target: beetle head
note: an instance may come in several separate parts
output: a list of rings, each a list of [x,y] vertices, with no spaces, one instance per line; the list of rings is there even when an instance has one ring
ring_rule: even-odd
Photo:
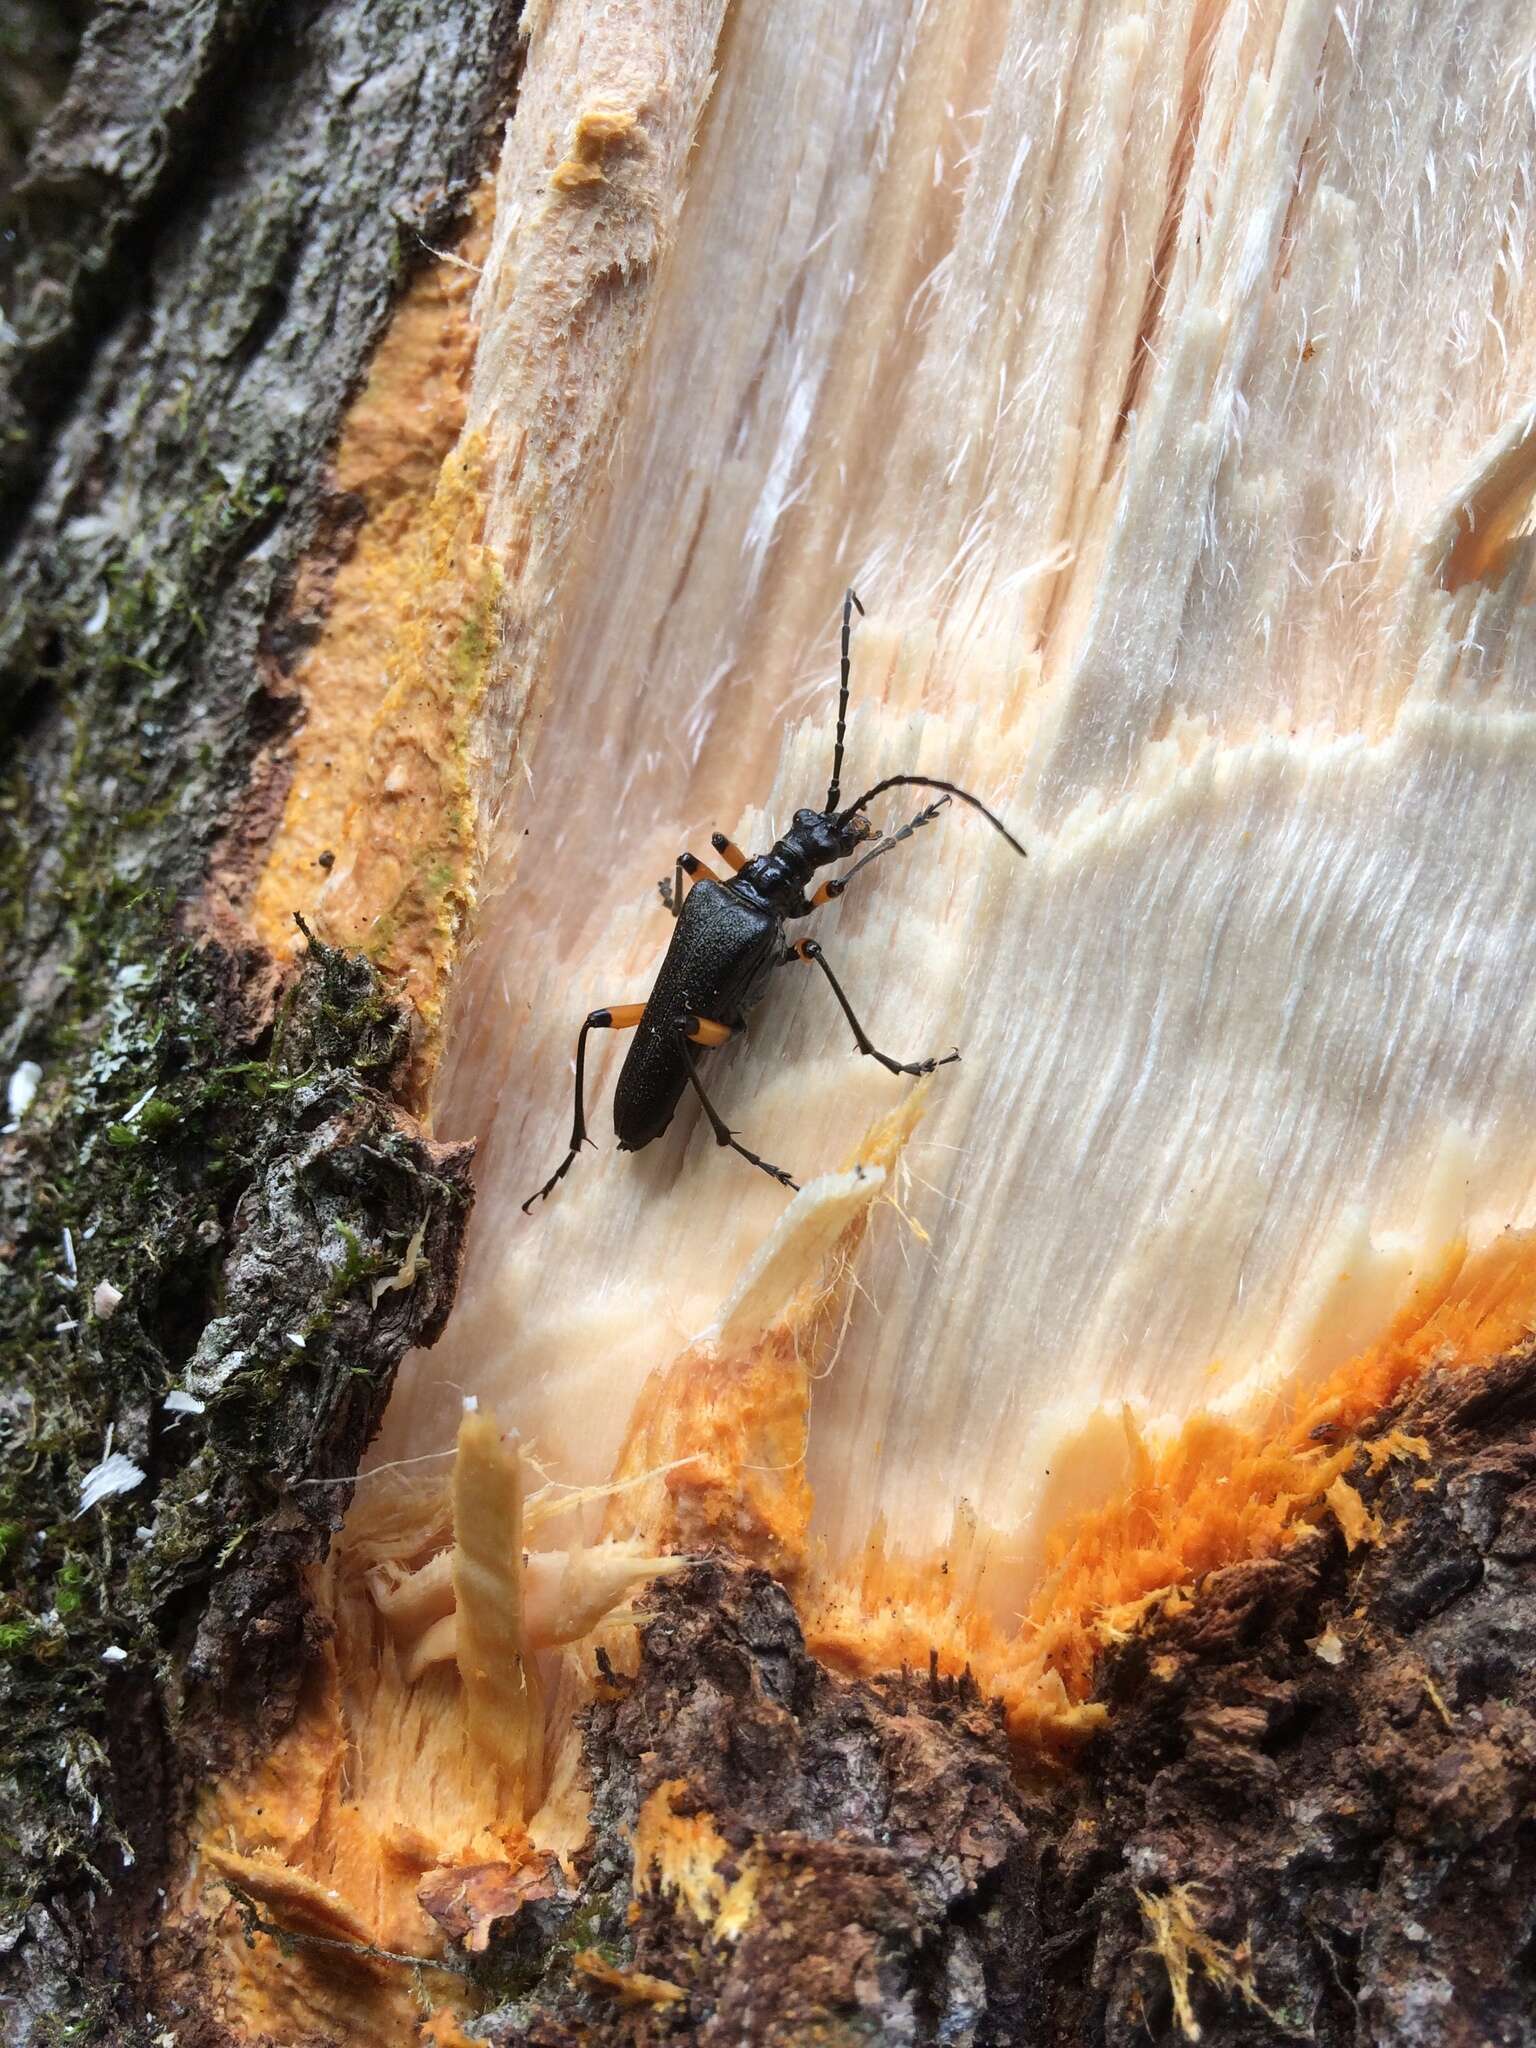
[[[826,865],[846,857],[861,843],[880,834],[863,813],[827,813],[803,808],[795,814],[794,831],[817,867]]]

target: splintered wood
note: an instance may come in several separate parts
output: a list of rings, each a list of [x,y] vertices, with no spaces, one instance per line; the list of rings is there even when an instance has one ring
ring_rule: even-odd
[[[1526,1107],[1536,1091],[1536,650],[1528,590],[1536,320],[1528,256],[1536,116],[1536,25],[1524,0],[1090,1],[1083,7],[793,5],[740,10],[656,5],[534,11],[526,77],[503,157],[466,430],[485,451],[484,541],[507,595],[468,757],[484,863],[474,945],[454,981],[433,1113],[441,1135],[479,1137],[478,1204],[459,1306],[445,1341],[403,1372],[378,1456],[411,1457],[449,1443],[464,1389],[490,1400],[561,1480],[604,1482],[636,1440],[687,1453],[751,1437],[689,1407],[687,1358],[729,1340],[711,1386],[753,1386],[772,1357],[808,1421],[786,1454],[808,1485],[826,1598],[855,1630],[873,1536],[910,1591],[964,1539],[968,1626],[1016,1629],[1054,1531],[1137,1478],[1137,1450],[1212,1411],[1243,1429],[1372,1348],[1458,1257],[1536,1219]],[[858,586],[849,786],[905,769],[954,777],[997,808],[1030,849],[1027,864],[956,805],[813,925],[875,1043],[904,1060],[960,1048],[849,1235],[808,1222],[845,1179],[798,1200],[716,1147],[687,1100],[666,1137],[635,1157],[614,1152],[608,1098],[624,1044],[591,1045],[588,1150],[532,1220],[518,1210],[565,1148],[576,1028],[588,1008],[642,998],[670,931],[655,882],[716,827],[753,852],[826,786],[839,599]],[[820,977],[787,969],[744,1040],[708,1058],[708,1082],[733,1130],[803,1180],[850,1171],[911,1085],[860,1059]],[[836,1284],[836,1298],[783,1338],[796,1290]],[[612,1530],[641,1537],[664,1521],[652,1488]]]

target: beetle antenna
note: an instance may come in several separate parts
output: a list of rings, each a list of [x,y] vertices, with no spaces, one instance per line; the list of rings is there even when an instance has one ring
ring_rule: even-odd
[[[884,778],[840,813],[840,822],[845,822],[859,812],[877,796],[892,788],[902,786],[920,786],[942,791],[961,800],[982,814],[1021,857],[1026,857],[1026,850],[1002,822],[979,798],[950,782],[915,774],[901,774]]]
[[[840,794],[840,782],[843,765],[850,678],[851,617],[855,607],[863,617],[864,609],[851,585],[845,592],[841,638],[840,687],[832,776],[824,809],[829,814],[837,811]]]

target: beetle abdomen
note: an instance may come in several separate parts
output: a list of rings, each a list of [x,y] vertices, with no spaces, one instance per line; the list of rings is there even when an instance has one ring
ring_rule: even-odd
[[[638,1028],[616,1085],[613,1108],[615,1133],[621,1150],[637,1151],[662,1134],[669,1125],[687,1081],[686,1066],[674,1031],[663,1032],[649,1015]]]
[[[766,964],[777,948],[779,921],[767,912],[741,900],[726,886],[702,878],[690,889],[615,1088],[614,1127],[621,1150],[639,1150],[666,1131],[689,1079],[676,1020],[687,1013],[733,1024],[753,996]]]

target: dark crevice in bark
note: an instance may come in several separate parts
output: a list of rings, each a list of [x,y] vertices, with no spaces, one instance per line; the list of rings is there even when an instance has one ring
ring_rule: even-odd
[[[191,181],[195,208],[197,169],[213,154],[241,63],[247,61],[267,0],[142,0],[99,7],[88,24],[65,95],[32,145],[27,166],[6,208],[8,261],[0,265],[0,285],[13,312],[0,483],[0,546],[6,545],[23,519],[45,457],[49,436],[81,388],[97,341],[136,297],[160,239],[172,229],[182,187]]]
[[[22,171],[33,140],[64,92],[92,6],[92,0],[8,0],[0,29],[5,61],[0,67],[0,210],[3,208]]]

